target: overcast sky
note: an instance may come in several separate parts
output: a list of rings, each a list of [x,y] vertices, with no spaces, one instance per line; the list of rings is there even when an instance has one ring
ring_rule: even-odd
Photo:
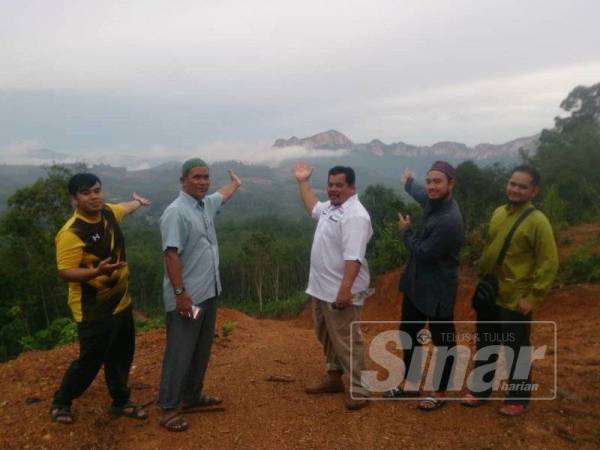
[[[92,161],[102,157],[109,162],[116,154],[152,158],[200,154],[210,160],[228,158],[265,159],[274,153],[268,148],[277,137],[304,136],[335,128],[357,143],[373,140],[428,145],[445,139],[472,144],[501,143],[551,127],[559,104],[573,87],[600,82],[600,3],[596,0],[543,1],[429,0],[326,0],[251,0],[239,1],[217,0],[93,0],[1,0],[0,5],[0,162],[11,162],[40,154],[39,148],[74,155]]]

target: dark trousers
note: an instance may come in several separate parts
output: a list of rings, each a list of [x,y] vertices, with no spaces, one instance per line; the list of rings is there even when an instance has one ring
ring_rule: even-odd
[[[525,404],[529,402],[531,382],[531,359],[523,359],[521,354],[521,362],[529,364],[529,369],[526,375],[516,378],[517,364],[521,349],[530,345],[530,323],[532,316],[530,312],[526,317],[516,311],[508,310],[495,305],[493,308],[487,311],[477,311],[477,323],[476,327],[477,337],[477,352],[488,346],[497,346],[503,345],[513,350],[514,355],[510,369],[508,383],[514,389],[508,389],[508,398],[506,403]],[[475,360],[475,368],[488,364],[492,364],[492,369],[485,373],[482,378],[483,382],[491,384],[495,376],[496,369],[494,365],[498,359],[498,352],[494,352],[484,361]],[[476,396],[482,398],[489,397],[492,391],[492,387],[484,388],[475,384],[472,393]]]
[[[444,318],[429,317],[420,311],[409,297],[405,295],[402,307],[400,330],[408,334],[411,338],[412,348],[403,350],[403,358],[407,375],[406,382],[420,386],[421,380],[420,370],[416,371],[409,371],[413,362],[419,369],[422,362],[422,352],[416,350],[422,350],[423,339],[418,339],[419,332],[423,329],[428,321],[431,340],[436,347],[445,347],[449,349],[455,346],[455,328],[452,317]],[[451,375],[454,362],[456,358],[452,356],[446,357],[443,353],[438,351],[435,364],[434,381],[434,389],[439,392],[443,392],[447,390]],[[436,321],[446,321],[446,323],[436,323]]]
[[[129,399],[128,377],[133,358],[135,347],[135,330],[131,307],[115,315],[102,319],[91,321],[85,321],[78,324],[80,351],[79,358],[73,361],[65,373],[61,384],[53,399],[53,405],[62,406],[70,406],[73,400],[81,396],[93,381],[103,364],[105,380],[114,405],[118,407],[123,406]]]
[[[177,408],[181,402],[191,404],[199,400],[202,391],[205,374],[210,356],[213,340],[217,310],[216,297],[204,301],[199,304],[201,311],[196,319],[185,318],[175,311],[166,312],[166,346],[163,360],[158,405],[161,409],[167,410]]]

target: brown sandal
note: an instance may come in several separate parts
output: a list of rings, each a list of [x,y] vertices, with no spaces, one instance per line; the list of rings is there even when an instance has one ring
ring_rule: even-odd
[[[446,403],[445,399],[439,397],[431,396],[427,396],[420,401],[418,405],[418,409],[429,412],[437,410],[441,408]]]
[[[159,424],[164,428],[169,431],[174,432],[181,432],[185,431],[189,428],[189,424],[184,418],[180,416],[178,412],[174,412],[174,413],[166,415],[160,420]]]

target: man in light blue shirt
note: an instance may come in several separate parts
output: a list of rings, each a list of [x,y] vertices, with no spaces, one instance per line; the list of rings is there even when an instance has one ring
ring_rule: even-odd
[[[211,195],[206,195],[210,185],[209,168],[203,160],[197,158],[186,161],[182,166],[181,189],[179,195],[166,209],[161,217],[160,225],[165,264],[165,275],[163,283],[163,296],[165,305],[167,342],[163,362],[158,406],[164,411],[160,424],[169,431],[185,431],[189,425],[179,414],[179,406],[183,409],[222,403],[222,398],[202,394],[203,381],[211,351],[216,315],[216,299],[221,291],[218,245],[213,219],[221,205],[228,201],[242,183],[233,172],[229,171],[231,182]]]

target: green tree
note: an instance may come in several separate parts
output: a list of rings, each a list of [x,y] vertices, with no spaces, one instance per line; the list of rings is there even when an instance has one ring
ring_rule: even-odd
[[[556,117],[555,120],[556,127],[558,131],[567,131],[572,127],[576,127],[582,125],[598,125],[600,122],[600,82],[588,87],[584,86],[576,86],[561,103],[560,108],[571,113],[569,117],[564,118]]]
[[[555,238],[557,236],[558,232],[565,224],[565,218],[566,204],[560,196],[556,185],[552,185],[544,194],[543,200],[541,204],[541,209],[549,219],[554,231]]]
[[[122,227],[125,237],[127,258],[130,268],[129,289],[136,309],[140,309],[147,312],[162,311],[163,307],[162,294],[163,266],[163,254],[161,248],[161,238],[158,226],[152,223],[148,223],[145,216],[132,215],[127,218]]]
[[[467,233],[474,232],[480,233],[487,224],[494,209],[506,201],[505,188],[508,177],[508,169],[498,164],[481,168],[472,161],[468,160],[458,165],[456,169],[456,184],[454,190],[454,196],[460,207]]]
[[[370,269],[374,275],[399,268],[406,260],[407,252],[398,229],[398,213],[410,214],[413,222],[418,223],[420,215],[420,209],[415,202],[407,206],[393,189],[380,185],[369,185],[361,196],[361,201],[369,213],[373,229],[373,236],[368,246],[367,253]]]
[[[530,160],[540,169],[544,186],[555,186],[556,193],[565,203],[565,222],[572,223],[590,220],[597,217],[600,212],[598,201],[600,190],[600,173],[597,168],[600,167],[600,82],[590,87],[577,86],[561,104],[562,108],[572,113],[569,117],[555,119],[556,128],[543,131],[540,137],[540,145],[535,156]]]
[[[66,315],[65,287],[56,274],[55,263],[54,240],[55,235],[72,211],[70,206],[67,185],[70,174],[70,170],[57,166],[49,167],[47,177],[36,181],[33,185],[18,190],[8,200],[8,208],[0,219],[0,338],[8,356],[16,354],[21,350],[14,344],[16,336],[11,333],[20,333],[29,336],[41,329],[49,327],[53,320]],[[15,319],[20,322],[20,326],[14,326]]]

